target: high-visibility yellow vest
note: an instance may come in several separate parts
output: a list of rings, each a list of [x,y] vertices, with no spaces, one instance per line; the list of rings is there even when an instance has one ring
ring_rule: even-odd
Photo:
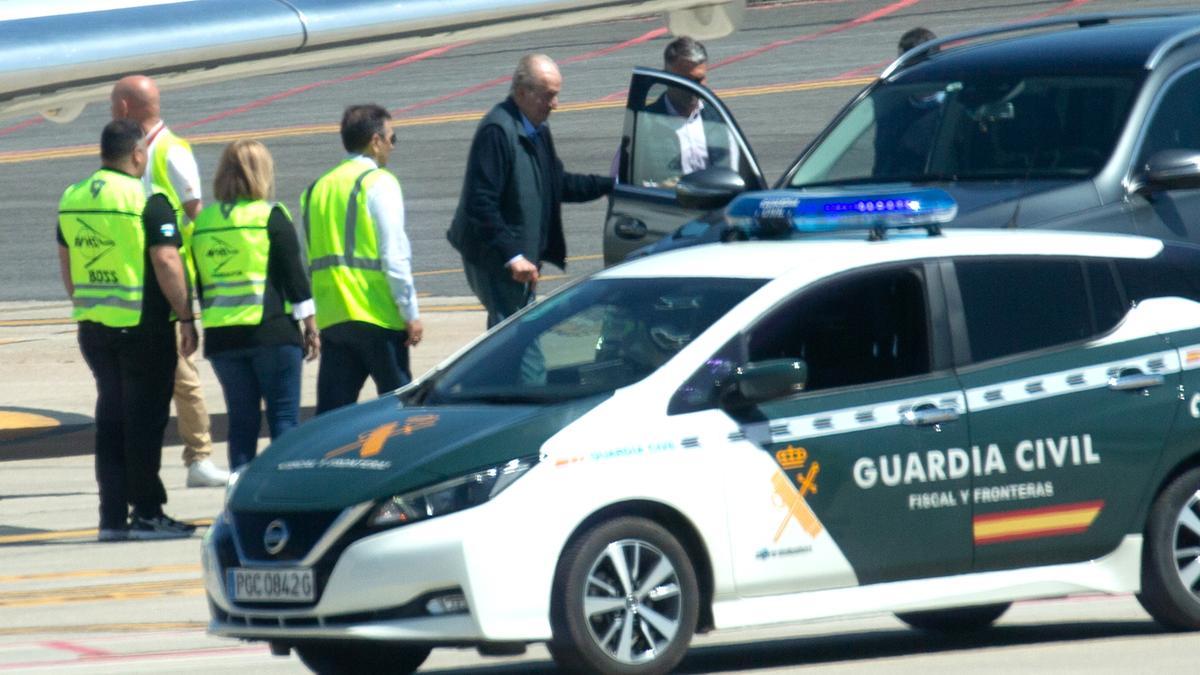
[[[59,206],[59,225],[69,250],[70,272],[74,288],[72,299],[74,304],[73,317],[76,321],[92,321],[116,328],[137,326],[141,322],[145,279],[145,236],[142,217],[147,197],[141,181],[120,172],[102,169],[65,190]]]
[[[197,285],[201,290],[202,319],[205,328],[256,325],[262,322],[267,281],[270,244],[267,226],[272,209],[277,206],[287,213],[283,205],[260,200],[240,200],[236,203],[224,202],[208,205],[197,216],[192,237],[192,252],[197,273]]]
[[[179,147],[191,154],[192,150],[189,143],[176,135],[164,126],[159,132],[155,139],[152,155],[149,159],[147,170],[150,174],[154,189],[163,193],[168,199],[176,215],[176,222],[182,238],[180,253],[184,265],[189,287],[195,282],[196,274],[192,258],[189,252],[194,225],[183,211],[181,197],[171,182],[168,166],[168,156],[172,148]]]
[[[395,303],[383,267],[375,225],[367,207],[366,193],[378,181],[395,181],[396,177],[384,169],[366,169],[362,163],[353,159],[347,159],[315,182],[301,197],[301,206],[308,242],[308,254],[318,328],[323,328],[348,321],[361,321],[394,330],[403,330],[406,324]]]

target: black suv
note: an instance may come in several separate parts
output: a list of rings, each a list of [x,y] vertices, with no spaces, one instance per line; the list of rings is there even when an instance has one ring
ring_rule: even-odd
[[[1056,18],[964,33],[928,42],[901,56],[849,103],[783,174],[772,190],[753,197],[794,200],[814,192],[852,195],[918,187],[942,187],[958,203],[958,214],[950,226],[1029,227],[1135,233],[1166,239],[1200,241],[1200,12],[1141,11]],[[619,161],[619,184],[610,200],[604,235],[605,264],[617,263],[633,251],[657,242],[650,251],[723,238],[731,227],[721,207],[739,193],[769,188],[746,139],[722,102],[703,86],[661,71],[636,68],[632,79]],[[681,88],[700,98],[714,166],[680,177],[670,175],[671,163],[658,160],[675,147],[674,126],[654,104],[669,89]]]

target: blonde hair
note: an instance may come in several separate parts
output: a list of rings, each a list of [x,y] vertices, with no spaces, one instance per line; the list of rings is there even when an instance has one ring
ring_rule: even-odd
[[[214,196],[221,202],[233,202],[240,199],[263,200],[270,200],[274,198],[275,187],[274,166],[272,156],[263,144],[255,140],[242,139],[232,142],[225,148],[219,161],[214,180]]]

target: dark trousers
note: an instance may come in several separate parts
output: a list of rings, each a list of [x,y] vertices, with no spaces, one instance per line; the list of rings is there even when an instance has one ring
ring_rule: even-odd
[[[128,507],[132,506],[135,514],[149,517],[160,514],[168,496],[159,476],[165,428],[169,417],[177,355],[174,330],[168,324],[157,330],[110,328],[94,322],[80,322],[78,338],[83,356],[95,378],[97,387],[95,468],[100,497],[100,528],[105,529],[124,527],[128,517]]]
[[[209,357],[225,398],[229,421],[228,440],[229,469],[235,470],[255,458],[264,402],[271,439],[275,439],[285,431],[297,425],[299,417],[302,359],[303,353],[299,345],[285,344],[253,347],[220,352]]]
[[[535,297],[528,284],[514,281],[508,269],[502,266],[494,269],[473,264],[464,260],[464,270],[468,284],[487,312],[487,325],[489,329],[520,309],[534,301]]]
[[[406,331],[395,331],[362,322],[351,321],[329,326],[321,331],[321,354],[317,386],[317,414],[355,403],[368,376],[372,379],[380,395],[396,389],[411,381]]]

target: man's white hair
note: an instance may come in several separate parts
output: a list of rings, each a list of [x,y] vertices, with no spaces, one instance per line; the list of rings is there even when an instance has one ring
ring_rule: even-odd
[[[518,89],[527,90],[534,89],[541,79],[541,72],[546,65],[556,68],[555,62],[547,55],[539,53],[525,55],[521,58],[513,75],[510,88],[510,94],[515,94]]]

